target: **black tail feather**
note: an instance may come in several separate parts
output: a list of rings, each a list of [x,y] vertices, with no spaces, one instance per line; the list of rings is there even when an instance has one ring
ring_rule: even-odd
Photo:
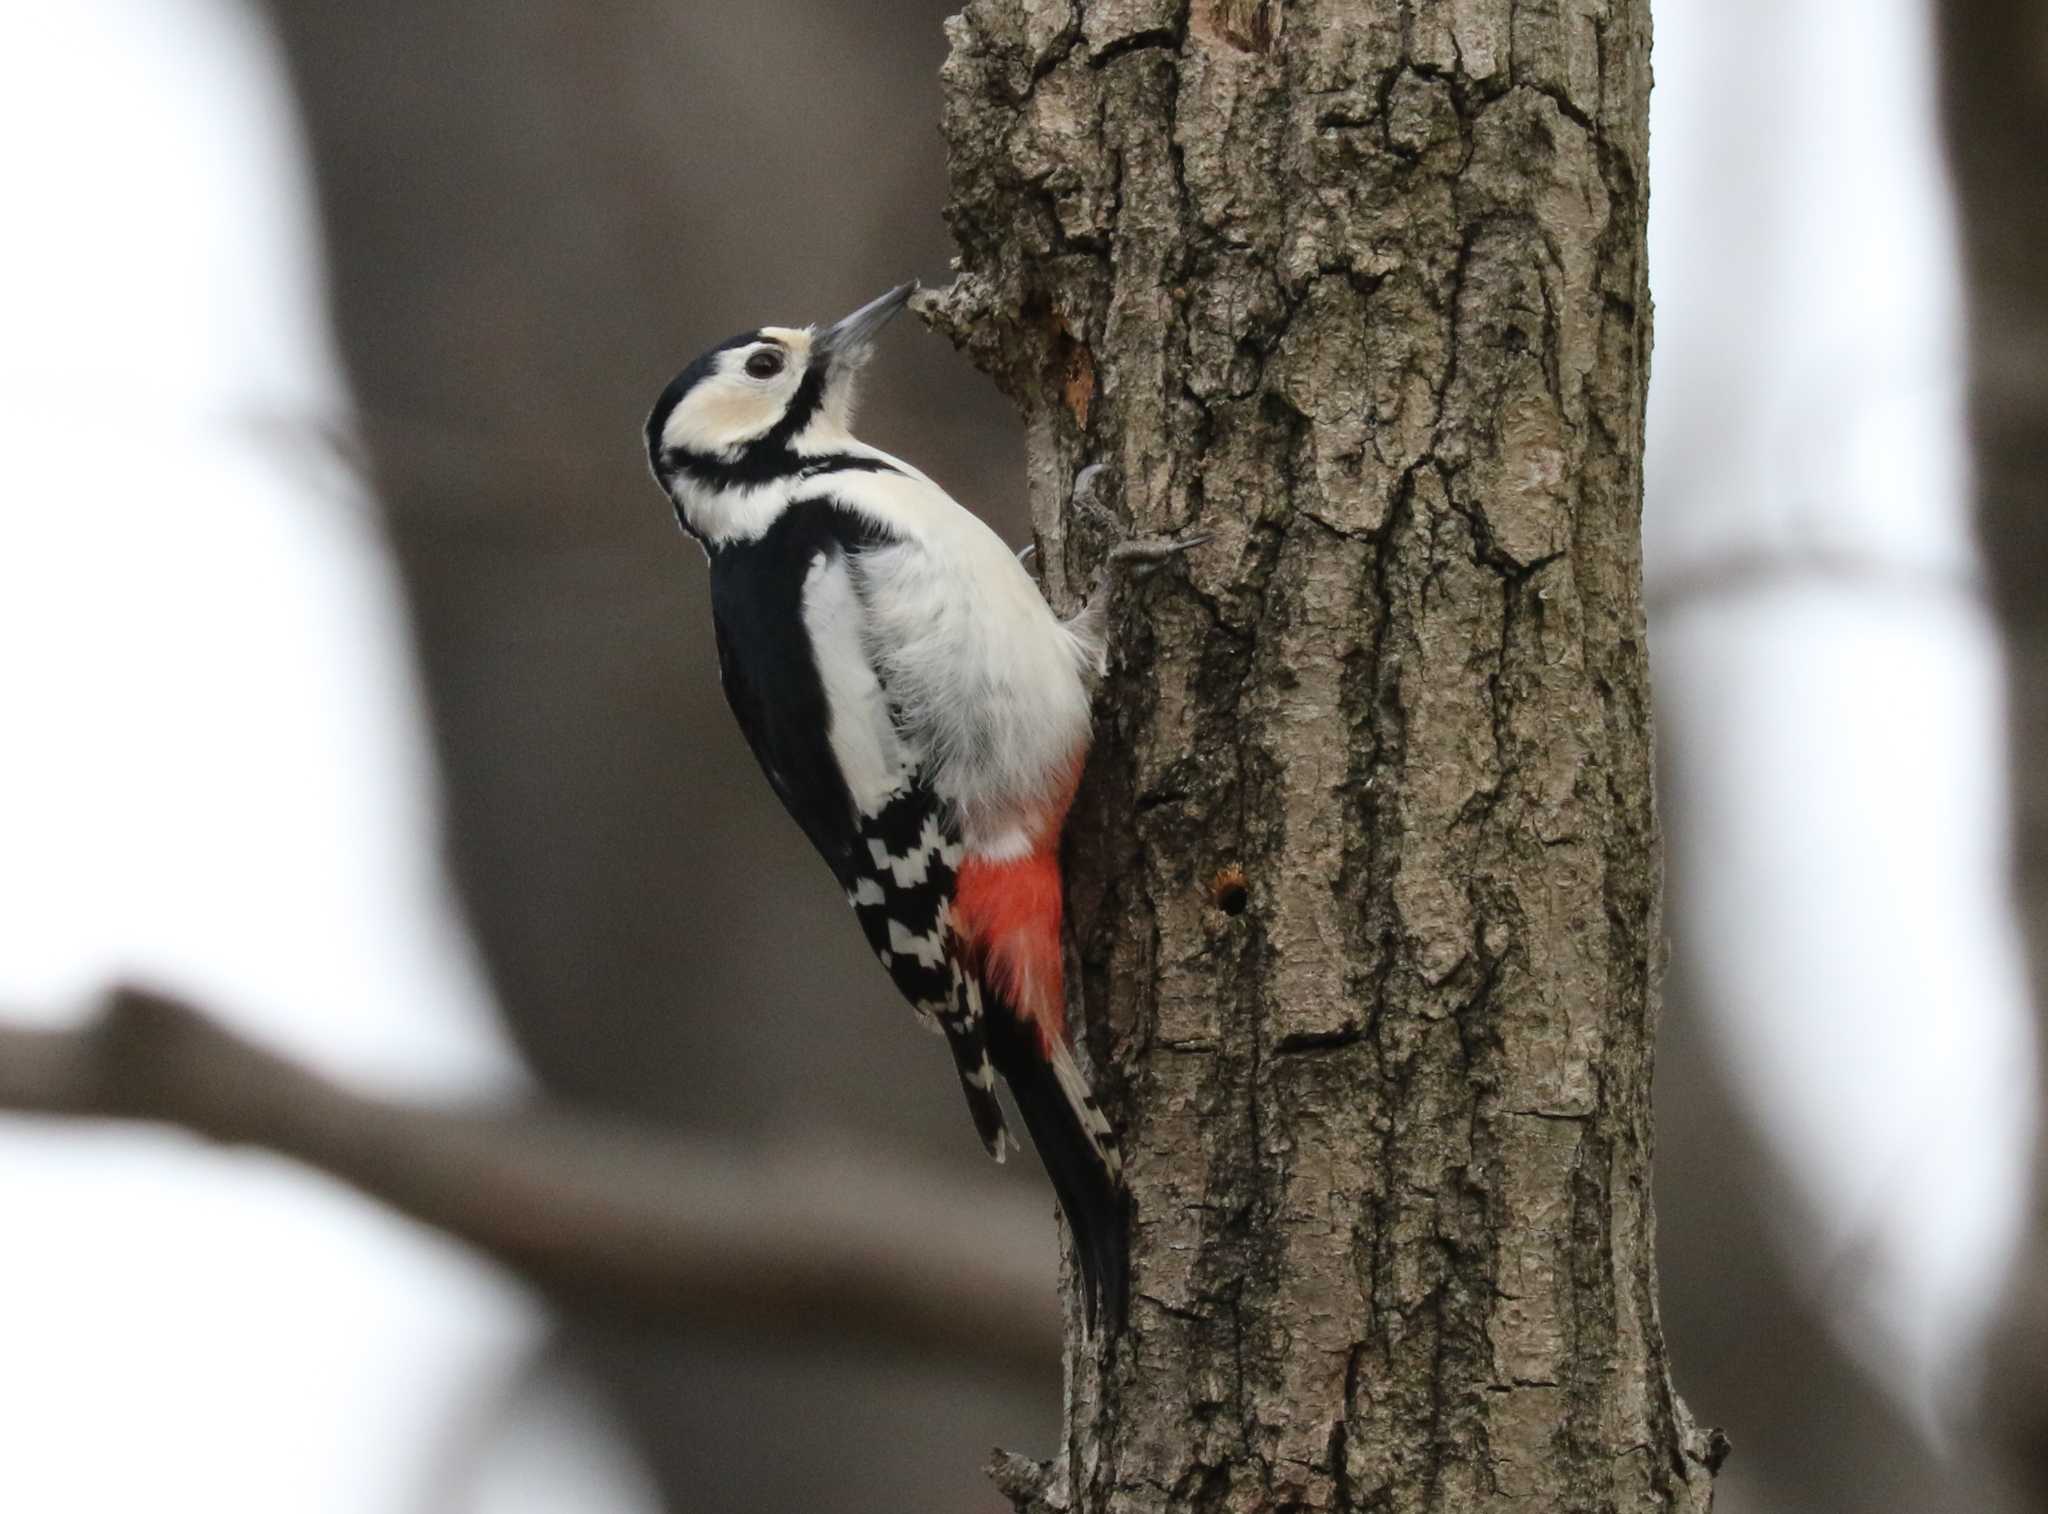
[[[971,1038],[955,1031],[949,1025],[948,1033],[962,1087],[977,1133],[989,1155],[1001,1162],[1016,1143],[1009,1135],[992,1079],[985,1082],[983,1069],[989,1065],[986,1049],[978,1033]]]
[[[1084,1123],[1084,1113],[1071,1102],[1056,1072],[1041,1051],[1036,1028],[1021,1024],[1006,1004],[988,1003],[988,1046],[995,1067],[1003,1075],[1048,1174],[1071,1233],[1083,1285],[1085,1319],[1092,1334],[1099,1318],[1110,1336],[1121,1330],[1127,1306],[1127,1195],[1120,1179],[1103,1161]]]

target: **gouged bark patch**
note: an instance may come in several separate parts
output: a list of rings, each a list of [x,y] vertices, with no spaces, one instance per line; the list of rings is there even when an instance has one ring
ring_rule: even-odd
[[[1060,387],[1062,401],[1078,428],[1085,431],[1095,393],[1095,376],[1093,362],[1087,347],[1068,340]]]
[[[1271,0],[1195,0],[1190,9],[1189,27],[1191,35],[1197,40],[1215,42],[1246,52],[1264,52],[1272,45],[1274,28]]]

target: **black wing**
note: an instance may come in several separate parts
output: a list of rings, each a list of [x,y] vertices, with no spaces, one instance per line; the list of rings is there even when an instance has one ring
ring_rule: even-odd
[[[884,539],[875,524],[826,499],[789,506],[760,539],[718,548],[712,559],[712,606],[723,688],[743,734],[777,795],[839,879],[873,951],[916,1012],[946,1034],[978,1133],[991,1154],[1002,1157],[1007,1139],[988,1050],[979,988],[957,957],[949,916],[961,846],[957,819],[929,788],[915,763],[906,767],[892,793],[866,813],[856,804],[830,740],[834,713],[804,613],[804,587],[822,555],[828,570]]]
[[[759,540],[718,548],[711,562],[711,602],[723,690],[743,734],[776,794],[845,886],[854,876],[856,832],[854,806],[830,743],[830,713],[823,680],[805,630],[802,603],[804,581],[819,554],[843,556],[862,542],[870,528],[849,513],[818,502],[790,507]]]

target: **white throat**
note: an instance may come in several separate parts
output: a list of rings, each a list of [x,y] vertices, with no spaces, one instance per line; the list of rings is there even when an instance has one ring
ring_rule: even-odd
[[[674,475],[670,491],[689,526],[714,546],[756,540],[765,534],[785,508],[813,481],[799,468],[759,483],[743,484],[707,480],[683,471]],[[876,449],[855,439],[827,410],[821,410],[789,444],[789,452],[799,459],[822,458],[844,454],[882,459],[901,469],[902,465]],[[744,454],[744,448],[730,448],[718,457],[721,462],[738,463]]]

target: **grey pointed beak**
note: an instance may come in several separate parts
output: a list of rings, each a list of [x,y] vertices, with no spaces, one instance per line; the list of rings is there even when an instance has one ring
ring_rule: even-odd
[[[851,366],[858,366],[870,355],[875,338],[881,329],[902,310],[920,286],[914,279],[898,286],[827,328],[815,339],[814,350]]]

